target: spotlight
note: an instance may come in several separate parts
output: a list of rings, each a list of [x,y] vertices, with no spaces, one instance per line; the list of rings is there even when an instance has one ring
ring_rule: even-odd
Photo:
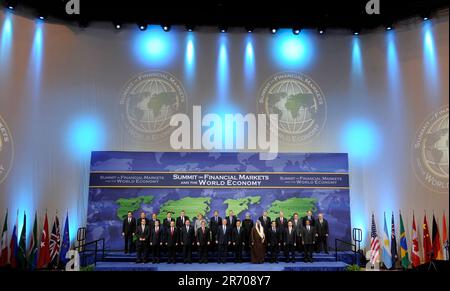
[[[355,28],[351,31],[354,33],[352,34],[356,36],[360,34],[360,29],[359,28]]]
[[[10,10],[14,10],[15,7],[12,5],[8,5],[8,9]]]
[[[246,26],[245,29],[248,33],[252,33],[254,30],[254,28],[249,26]]]
[[[166,32],[170,31],[171,27],[170,25],[161,25],[162,29]]]
[[[47,18],[45,16],[41,15],[40,15],[37,17],[41,20],[45,20]]]
[[[112,23],[114,24],[115,29],[117,29],[117,30],[121,29],[122,25],[122,24],[118,22],[117,22]]]
[[[147,24],[145,23],[138,23],[138,26],[139,30],[143,31],[147,29]]]
[[[274,34],[277,32],[277,28],[271,28],[270,31],[273,35]]]
[[[394,28],[390,25],[388,25],[387,27],[386,25],[386,30],[389,31],[393,29]]]
[[[425,21],[429,20],[429,17],[425,17],[427,16],[423,17],[424,22]]]
[[[293,30],[292,30],[294,35],[299,35],[301,30],[300,28],[295,28],[294,26]]]
[[[424,22],[425,21],[426,21],[430,19],[431,18],[430,13],[431,15],[430,11],[425,11],[420,14],[420,15]]]
[[[323,35],[325,32],[325,28],[323,27],[319,27],[318,29],[318,33],[321,35]]]
[[[8,0],[10,1],[5,1],[6,3],[6,7],[10,10],[14,10],[16,6],[17,2],[16,4],[17,1],[13,0]]]
[[[223,26],[219,26],[219,31],[222,33],[226,33],[228,29],[228,27],[226,26],[221,25]]]
[[[190,32],[194,31],[195,26],[193,25],[186,25],[186,29],[189,33]]]

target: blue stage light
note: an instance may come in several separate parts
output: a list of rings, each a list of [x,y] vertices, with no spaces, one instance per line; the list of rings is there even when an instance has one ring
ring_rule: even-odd
[[[81,116],[71,122],[68,132],[68,137],[69,149],[72,155],[76,157],[89,158],[91,151],[97,150],[101,150],[104,144],[105,134],[104,128],[102,123],[96,118],[88,116]]]
[[[363,76],[362,59],[362,54],[360,46],[360,41],[358,37],[353,37],[352,42],[352,76],[355,77],[360,78]]]
[[[185,51],[185,72],[186,78],[189,82],[190,81],[194,80],[195,70],[195,57],[194,34],[187,34],[186,46]]]
[[[226,101],[229,97],[229,86],[230,88],[229,79],[229,71],[228,48],[228,41],[226,35],[221,35],[219,38],[219,50],[217,64],[217,97],[222,101]]]
[[[272,38],[272,54],[275,61],[282,67],[290,69],[297,69],[308,65],[314,61],[314,52],[312,43],[310,37],[309,33],[305,31],[305,32],[298,36],[293,34],[287,29],[283,29],[278,31],[277,35]]]
[[[133,44],[133,48],[134,56],[141,62],[150,65],[154,66],[163,65],[171,62],[176,51],[176,42],[173,38],[173,35],[164,32],[156,26],[149,26],[146,31],[137,33],[136,32]]]
[[[245,48],[244,67],[245,84],[246,88],[250,90],[253,89],[253,86],[255,82],[255,61],[253,44],[253,40],[252,35],[247,35]]]
[[[2,68],[9,60],[11,50],[12,40],[12,33],[13,31],[11,17],[11,13],[5,13],[1,32],[0,45],[0,63],[3,63]]]

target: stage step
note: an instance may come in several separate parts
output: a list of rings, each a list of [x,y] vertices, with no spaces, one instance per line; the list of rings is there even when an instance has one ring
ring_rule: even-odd
[[[233,263],[219,264],[213,262],[206,264],[200,264],[196,263],[190,264],[181,264],[183,263],[171,264],[164,263],[156,264],[149,263],[143,264],[138,264],[130,262],[98,262],[94,270],[97,271],[212,271],[231,271],[235,272],[246,271],[344,271],[348,265],[343,262],[316,262],[310,263],[299,262],[293,263],[283,263],[273,264],[269,263],[259,264],[244,263],[238,264]]]

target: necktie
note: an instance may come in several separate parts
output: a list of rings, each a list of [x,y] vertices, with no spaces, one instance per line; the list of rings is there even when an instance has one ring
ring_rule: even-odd
[[[203,227],[202,229],[203,235],[205,233],[205,229]]]
[[[132,222],[131,221],[131,218],[128,218],[128,223]]]
[[[226,231],[226,227],[224,225],[223,230],[224,235]]]
[[[240,228],[237,229],[239,235],[240,232]]]
[[[159,230],[159,227],[156,227],[156,232],[160,231]]]
[[[307,229],[309,232],[310,230],[310,226],[308,224]]]
[[[187,232],[189,232],[189,226],[187,226]]]
[[[182,218],[182,222],[184,225],[184,215]]]
[[[171,235],[173,238],[173,234],[174,230],[173,227],[171,227]]]
[[[280,221],[281,221],[282,224],[283,222],[283,218],[282,217]]]
[[[218,220],[218,218],[216,216],[215,219],[216,223]]]
[[[142,232],[144,232],[145,228],[145,226],[142,226]]]

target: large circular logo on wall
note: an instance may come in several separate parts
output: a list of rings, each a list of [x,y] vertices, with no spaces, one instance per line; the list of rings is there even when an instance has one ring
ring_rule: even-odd
[[[277,127],[280,140],[289,143],[301,143],[310,140],[319,134],[325,124],[327,111],[325,98],[320,88],[317,83],[307,76],[300,73],[290,72],[282,72],[274,75],[267,80],[262,86],[258,103],[259,113],[270,114],[278,114],[278,122]],[[272,126],[271,130],[275,129]]]
[[[6,123],[0,114],[0,184],[5,180],[11,168],[13,160],[14,154],[13,140],[10,132]]]
[[[128,81],[123,90],[120,103],[123,107],[123,114],[128,132],[134,137],[141,140],[150,141],[159,141],[170,135],[169,125],[171,117],[176,113],[185,112],[186,108],[186,94],[181,82],[170,73],[159,71],[149,71],[139,74]]]
[[[448,193],[449,187],[449,107],[445,106],[435,112],[423,122],[417,132],[413,146],[413,157],[415,173],[419,181],[427,188],[435,192]]]

